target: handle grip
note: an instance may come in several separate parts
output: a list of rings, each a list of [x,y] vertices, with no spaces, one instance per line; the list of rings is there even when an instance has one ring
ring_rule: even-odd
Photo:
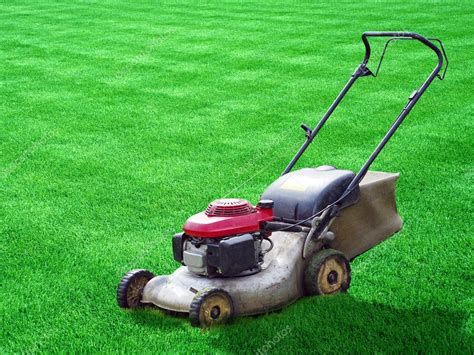
[[[364,58],[362,65],[365,67],[368,62],[370,58],[371,53],[371,49],[368,37],[380,37],[403,38],[417,40],[431,49],[435,52],[438,58],[438,63],[436,67],[432,73],[433,77],[438,75],[443,65],[444,60],[443,55],[438,47],[429,39],[417,33],[409,32],[364,32],[362,35],[362,40],[364,44],[366,50]],[[436,41],[440,42],[439,40],[435,39]],[[447,57],[446,60],[447,63]]]

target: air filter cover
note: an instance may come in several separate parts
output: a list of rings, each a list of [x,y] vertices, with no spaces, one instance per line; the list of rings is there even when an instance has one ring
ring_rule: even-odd
[[[243,199],[231,198],[227,198],[225,199],[219,199],[214,201],[209,204],[205,212],[206,215],[210,217],[227,217],[247,215],[255,212],[256,210],[251,204],[251,203]]]

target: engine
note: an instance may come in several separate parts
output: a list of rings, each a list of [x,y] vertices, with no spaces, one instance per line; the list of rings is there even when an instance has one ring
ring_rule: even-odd
[[[173,253],[175,260],[187,266],[190,272],[210,277],[222,276],[227,277],[245,275],[260,271],[264,256],[271,248],[273,244],[269,238],[271,233],[264,229],[265,223],[273,219],[272,209],[274,201],[268,200],[263,200],[253,207],[248,201],[241,199],[222,199],[211,202],[205,211],[192,216],[186,222],[183,228],[184,232],[173,236]]]

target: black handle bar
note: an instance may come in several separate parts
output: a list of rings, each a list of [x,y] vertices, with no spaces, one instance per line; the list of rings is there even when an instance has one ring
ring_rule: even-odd
[[[371,49],[368,37],[390,37],[386,44],[377,69],[377,74],[387,46],[390,41],[400,39],[407,39],[416,40],[427,46],[436,53],[438,59],[438,63],[431,73],[421,86],[411,94],[406,105],[397,117],[394,122],[368,159],[356,175],[340,198],[335,203],[340,202],[351,193],[355,189],[366,174],[370,166],[390,139],[436,76],[442,80],[446,71],[448,63],[447,56],[441,41],[436,38],[429,39],[419,34],[410,32],[363,32],[362,38],[366,51],[362,63],[358,66],[353,74],[317,125],[313,130],[305,125],[301,125],[306,132],[306,140],[287,166],[281,175],[283,175],[291,171],[294,166],[306,149],[311,143],[330,116],[357,79],[361,77],[370,76],[375,76],[367,66],[371,53]],[[444,73],[441,77],[439,73],[443,65],[444,59],[446,62]],[[441,50],[435,45],[432,41],[436,41],[440,44]]]
[[[391,38],[387,40],[384,46],[384,48],[378,63],[375,73],[369,72],[373,75],[371,76],[377,77],[378,74],[386,52],[390,43],[400,40],[413,40],[413,38],[409,37],[391,37]],[[447,56],[444,47],[443,43],[437,38],[427,38],[428,40],[437,42],[439,44],[443,54],[445,64],[443,72],[441,76],[438,72],[437,77],[441,80],[443,80],[447,71],[448,65],[449,64]]]
[[[427,38],[419,34],[410,32],[364,32],[362,35],[362,40],[366,49],[364,59],[359,68],[364,71],[369,73],[374,76],[366,66],[371,52],[368,37],[389,37],[392,39],[412,39],[417,40],[433,50],[436,54],[438,59],[438,63],[431,73],[419,89],[414,91],[410,96],[406,105],[386,134],[363,166],[349,185],[344,195],[348,195],[351,191],[355,189],[366,174],[369,168],[381,151],[419,99],[429,86],[436,76],[442,79],[444,78],[438,75],[442,67],[445,53],[443,46],[443,53],[440,50],[436,45]],[[442,47],[442,42],[440,40],[436,39],[441,45]]]
[[[366,66],[370,58],[371,53],[371,49],[368,37],[390,37],[394,39],[397,38],[404,39],[402,38],[417,40],[427,46],[435,52],[438,58],[438,63],[432,74],[433,76],[437,76],[443,65],[443,59],[444,48],[442,54],[440,49],[432,42],[427,38],[419,34],[411,32],[364,32],[362,35],[362,40],[365,46],[366,51],[362,65]],[[434,39],[437,41],[441,43],[438,39]]]

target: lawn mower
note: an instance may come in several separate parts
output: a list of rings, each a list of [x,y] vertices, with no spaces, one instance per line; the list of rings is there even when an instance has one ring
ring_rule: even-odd
[[[445,75],[448,63],[442,42],[435,38],[426,38],[416,33],[398,32],[364,32],[361,37],[366,49],[364,59],[314,129],[302,124],[306,139],[280,177],[265,190],[256,206],[243,199],[225,198],[211,202],[206,210],[190,217],[185,223],[182,231],[171,238],[174,259],[183,265],[170,275],[156,276],[144,269],[132,270],[125,275],[118,285],[117,294],[118,305],[123,308],[136,308],[148,304],[171,312],[188,314],[192,325],[207,327],[223,323],[238,315],[255,315],[279,309],[306,295],[327,295],[347,291],[351,280],[350,261],[391,236],[402,228],[402,221],[396,210],[395,187],[399,174],[395,173],[369,171],[370,166],[431,83],[437,77],[442,80]],[[376,77],[389,44],[398,40],[416,40],[433,50],[437,57],[437,65],[422,85],[409,96],[408,102],[358,173],[329,166],[322,166],[291,171],[294,166],[357,79],[368,76]],[[371,52],[370,37],[388,37],[375,73],[367,67]]]

